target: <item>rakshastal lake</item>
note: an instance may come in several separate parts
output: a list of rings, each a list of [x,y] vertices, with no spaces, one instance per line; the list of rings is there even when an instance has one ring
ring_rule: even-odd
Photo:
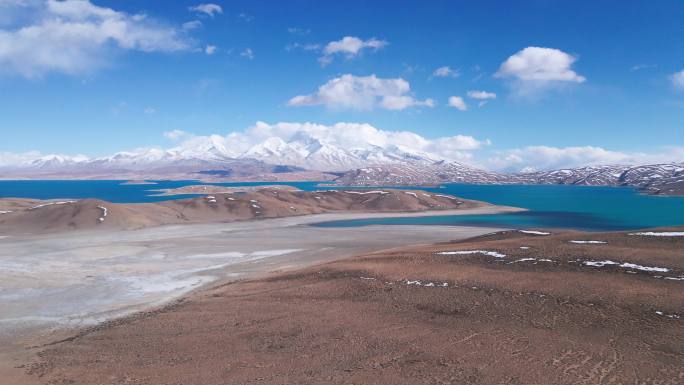
[[[469,199],[480,200],[496,204],[525,208],[530,211],[511,214],[383,218],[340,221],[320,223],[314,226],[335,227],[348,227],[372,225],[460,225],[496,227],[535,228],[561,228],[594,231],[629,230],[652,227],[684,225],[684,197],[667,197],[643,195],[631,188],[621,187],[571,186],[561,185],[484,185],[447,184],[437,187],[400,187],[420,189],[435,193],[450,194]],[[156,190],[204,183],[193,181],[158,181],[154,184],[126,184],[122,181],[110,180],[79,180],[73,181],[0,181],[0,197],[14,197],[44,199],[70,198],[75,199],[94,198],[119,203],[136,203],[160,201],[195,196],[191,195],[159,196]],[[259,183],[255,182],[239,183],[210,183],[214,185],[228,186],[289,185],[304,190],[339,189],[344,187],[321,186],[318,182]]]

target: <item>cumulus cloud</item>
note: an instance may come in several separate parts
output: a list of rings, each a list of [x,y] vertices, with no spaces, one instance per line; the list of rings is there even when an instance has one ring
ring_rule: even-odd
[[[433,72],[432,76],[435,77],[450,77],[455,78],[459,76],[460,76],[460,71],[459,73],[458,69],[453,69],[448,66],[443,66],[438,68]]]
[[[295,96],[288,101],[289,106],[301,106],[322,105],[334,109],[344,109],[371,110],[377,108],[392,110],[402,110],[410,107],[419,106],[433,107],[435,103],[433,99],[417,100],[411,95],[409,82],[401,78],[379,78],[374,75],[358,77],[350,74],[346,74],[339,77],[332,79],[319,87],[317,92],[313,94]]]
[[[213,18],[217,14],[222,14],[223,12],[222,7],[216,4],[210,3],[202,3],[188,8],[190,11],[206,15]]]
[[[500,78],[512,79],[516,93],[521,96],[528,96],[544,90],[569,84],[585,83],[586,78],[576,73],[572,67],[577,58],[558,49],[538,47],[528,47],[511,56],[502,64],[494,76]]]
[[[468,109],[467,105],[462,97],[458,96],[450,96],[448,100],[448,105],[461,111],[465,111]]]
[[[684,70],[671,74],[670,79],[674,87],[681,90],[684,90]]]
[[[481,91],[473,90],[472,90],[467,92],[468,97],[473,99],[482,100],[496,99],[496,94],[492,92]]]
[[[196,29],[202,27],[202,22],[198,20],[191,20],[193,21],[189,21],[182,24],[182,29],[188,31]]]
[[[342,55],[349,59],[353,58],[361,54],[365,50],[370,50],[375,51],[384,47],[389,43],[387,41],[374,38],[363,40],[357,37],[350,36],[346,36],[339,40],[330,42],[324,47],[323,51],[324,55],[318,59],[323,66],[331,63],[335,55]]]
[[[472,90],[467,92],[467,94],[469,98],[479,100],[478,104],[478,108],[483,106],[490,100],[496,99],[496,94],[492,92]]]
[[[217,48],[216,46],[212,45],[207,45],[204,50],[207,55],[212,55],[216,52]]]
[[[252,49],[250,48],[245,48],[240,54],[240,56],[250,60],[254,59],[254,53]]]
[[[35,5],[33,23],[13,29],[0,29],[0,70],[19,74],[25,77],[32,78],[40,77],[49,72],[59,72],[69,74],[78,74],[91,71],[107,64],[107,59],[110,48],[148,52],[171,52],[191,49],[191,42],[174,28],[162,24],[149,18],[144,14],[129,14],[104,7],[97,6],[86,0],[68,0],[64,1],[48,0]]]
[[[531,171],[548,170],[596,165],[624,164],[631,165],[676,162],[681,162],[684,157],[684,147],[669,147],[653,153],[627,152],[614,151],[595,146],[556,147],[548,146],[530,146],[522,148],[509,150],[501,152],[487,160],[489,168],[505,171]]]

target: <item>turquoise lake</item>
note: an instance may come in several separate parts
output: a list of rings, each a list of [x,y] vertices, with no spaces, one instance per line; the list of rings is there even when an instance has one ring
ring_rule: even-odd
[[[523,228],[566,228],[595,231],[612,230],[629,230],[650,227],[684,225],[684,197],[661,197],[642,195],[630,188],[552,185],[478,185],[448,184],[437,188],[420,188],[435,193],[453,194],[465,198],[485,201],[496,204],[526,208],[531,211],[513,214],[386,218],[340,221],[321,223],[315,226],[332,227],[363,226],[380,224],[393,225],[458,225],[501,226]],[[155,196],[155,189],[178,187],[202,183],[195,181],[159,181],[155,184],[139,185],[126,185],[119,181],[0,181],[0,197],[20,197],[42,199],[71,198],[75,199],[94,198],[120,203],[134,203],[151,202],[188,197],[193,195]],[[316,182],[276,183],[245,182],[241,183],[211,183],[226,186],[252,186],[270,184],[292,185],[303,190],[325,189]]]

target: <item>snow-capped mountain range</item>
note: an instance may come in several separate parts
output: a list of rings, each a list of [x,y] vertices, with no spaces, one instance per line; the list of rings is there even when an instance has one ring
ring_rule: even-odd
[[[224,138],[219,136],[203,137],[199,140],[189,140],[171,149],[143,149],[127,152],[120,152],[110,156],[93,158],[82,156],[47,155],[25,160],[16,164],[0,166],[0,177],[16,177],[117,178],[122,179],[149,178],[187,179],[192,178],[246,180],[330,180],[337,177],[336,183],[346,185],[431,185],[449,182],[488,184],[562,184],[616,186],[634,186],[647,192],[672,195],[684,193],[684,164],[661,164],[636,166],[620,165],[593,166],[529,173],[506,174],[488,171],[444,159],[436,155],[395,144],[380,145],[368,144],[345,148],[308,135],[296,135],[287,141],[279,137],[270,137],[240,152],[228,147]]]
[[[278,137],[271,137],[241,152],[226,147],[225,142],[221,136],[203,138],[199,141],[189,141],[180,146],[165,150],[153,148],[126,152],[120,152],[110,156],[93,158],[82,156],[47,155],[25,161],[3,169],[44,170],[61,170],[74,168],[121,169],[133,170],[172,166],[180,167],[186,165],[194,166],[206,163],[220,165],[238,160],[253,160],[275,165],[285,165],[320,171],[344,171],[373,164],[419,164],[428,165],[441,160],[437,156],[394,144],[383,146],[368,144],[362,147],[345,148],[308,136],[302,136],[286,141]]]

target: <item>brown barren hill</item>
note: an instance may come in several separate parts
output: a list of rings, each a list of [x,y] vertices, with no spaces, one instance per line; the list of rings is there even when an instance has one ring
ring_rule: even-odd
[[[431,210],[454,210],[490,206],[486,203],[461,199],[448,195],[427,193],[423,191],[393,190],[337,190],[308,192],[274,187],[227,193],[208,194],[188,199],[173,200],[156,203],[130,204],[117,204],[94,199],[78,200],[57,200],[43,201],[10,199],[0,200],[0,207],[8,207],[0,213],[0,233],[10,234],[58,232],[72,230],[93,230],[134,229],[168,224],[220,222],[261,218],[273,218],[332,212],[415,212]]]
[[[218,286],[170,306],[105,324],[45,349],[39,361],[27,367],[27,372],[49,384],[300,384],[680,384],[684,382],[684,306],[682,292],[684,285],[684,238],[621,233],[595,233],[527,234],[514,231],[490,235],[468,241],[399,249],[356,257],[286,274],[275,274],[259,279]]]

